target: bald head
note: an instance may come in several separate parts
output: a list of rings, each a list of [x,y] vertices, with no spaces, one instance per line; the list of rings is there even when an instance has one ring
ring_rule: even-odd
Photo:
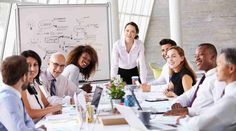
[[[48,65],[48,68],[50,72],[53,76],[55,78],[59,76],[63,71],[65,66],[65,60],[66,62],[64,55],[62,53],[58,52],[54,53],[53,53],[50,58]]]

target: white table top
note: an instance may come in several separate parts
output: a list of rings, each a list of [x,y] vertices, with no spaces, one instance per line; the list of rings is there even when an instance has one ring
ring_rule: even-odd
[[[46,126],[48,131],[76,131],[80,130],[85,131],[125,131],[132,130],[132,128],[128,125],[120,125],[104,126],[100,124],[95,114],[94,123],[78,122],[80,121],[78,116],[78,112],[77,114],[73,106],[69,106],[64,108],[63,109],[63,114],[57,116],[47,117],[51,119],[46,120],[45,118],[36,124],[36,126],[39,126],[43,124]],[[169,110],[173,99],[168,100],[170,101],[152,102],[148,102],[144,100],[146,99],[165,98],[164,94],[163,93],[163,88],[166,86],[153,86],[151,92],[142,92],[139,90],[135,92],[136,96],[139,101],[141,106],[145,109],[145,108],[154,109],[157,111],[159,111],[163,112]],[[161,123],[170,124],[174,124],[176,120],[176,117],[169,117],[161,115],[156,115],[155,119],[151,120],[157,125]],[[106,95],[103,95],[100,101],[100,103],[98,109],[100,112],[109,110],[111,108],[110,104],[109,99]]]

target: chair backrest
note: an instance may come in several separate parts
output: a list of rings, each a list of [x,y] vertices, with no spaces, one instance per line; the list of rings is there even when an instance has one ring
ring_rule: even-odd
[[[158,67],[156,63],[149,63],[149,66],[150,68],[153,72],[154,78],[157,79],[160,75],[162,71],[162,69]]]

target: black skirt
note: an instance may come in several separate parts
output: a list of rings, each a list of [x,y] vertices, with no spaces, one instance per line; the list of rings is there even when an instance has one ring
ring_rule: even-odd
[[[131,77],[134,76],[139,76],[139,72],[137,67],[130,69],[124,69],[120,68],[118,69],[118,73],[123,80],[124,82],[125,80],[126,84],[132,84],[132,80]],[[140,79],[139,77],[139,81],[140,83]]]

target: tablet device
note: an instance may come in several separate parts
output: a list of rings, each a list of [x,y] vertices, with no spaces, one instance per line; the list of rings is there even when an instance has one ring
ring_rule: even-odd
[[[168,99],[166,98],[157,98],[155,99],[147,99],[144,101],[151,102],[155,102],[164,101],[168,101]]]

